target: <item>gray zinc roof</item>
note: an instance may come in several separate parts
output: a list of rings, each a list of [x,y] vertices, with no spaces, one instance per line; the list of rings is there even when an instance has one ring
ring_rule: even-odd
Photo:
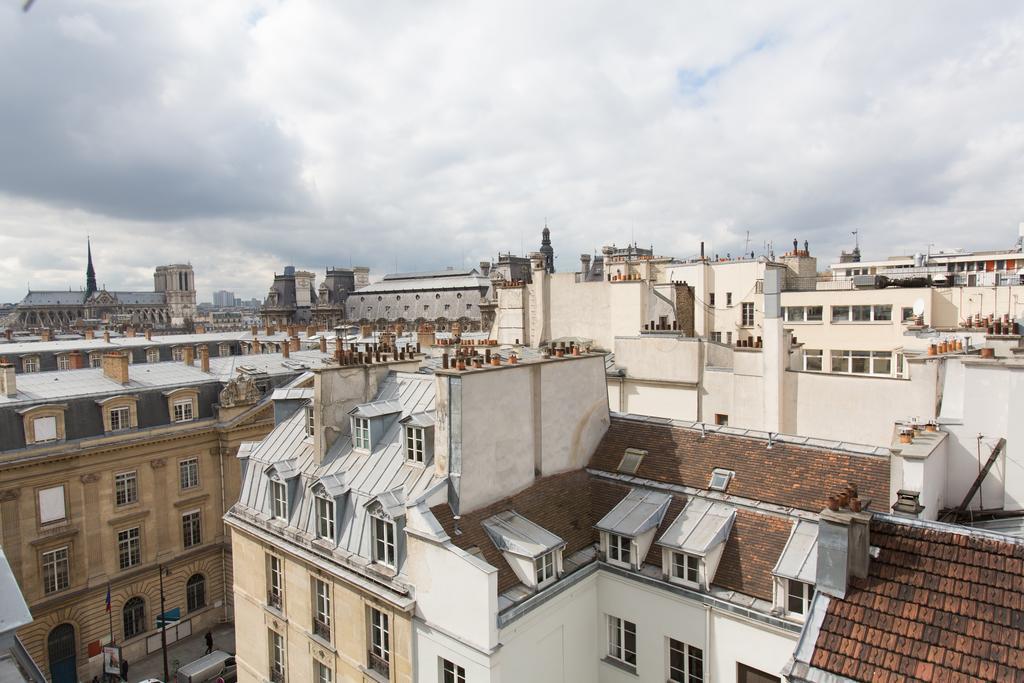
[[[713,548],[727,540],[736,515],[736,509],[732,506],[719,502],[695,497],[691,497],[684,508],[657,542],[660,545],[698,556],[704,556]]]
[[[483,520],[482,524],[486,532],[499,550],[534,559],[553,549],[563,546],[566,542],[558,536],[546,530],[512,510],[508,510]]]
[[[439,278],[447,278],[463,276],[478,275],[478,270],[471,268],[469,269],[457,269],[432,271],[386,274],[383,278],[384,281],[405,280],[415,279],[417,280]]]
[[[83,304],[85,297],[85,292],[81,291],[29,291],[20,303],[21,306],[69,305],[74,306]]]
[[[671,498],[670,494],[643,489],[635,488],[595,525],[596,529],[625,536],[634,537],[656,527],[661,523]]]
[[[773,571],[775,575],[808,583],[815,583],[817,567],[817,545],[818,523],[807,520],[798,520],[794,526],[781,555]]]
[[[349,414],[355,417],[366,418],[373,418],[403,412],[403,405],[398,399],[390,399],[388,400],[380,400],[359,405],[350,411]]]

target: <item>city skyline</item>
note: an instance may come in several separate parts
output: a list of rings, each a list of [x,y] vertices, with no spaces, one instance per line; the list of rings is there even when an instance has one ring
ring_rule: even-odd
[[[579,254],[633,239],[664,254],[687,258],[705,241],[710,252],[725,254],[754,249],[806,239],[823,262],[836,259],[857,229],[866,258],[945,247],[1002,248],[1013,243],[1024,208],[1018,189],[1024,179],[1024,105],[1016,95],[1024,84],[1024,12],[1017,4],[869,7],[797,3],[746,13],[664,5],[625,16],[605,4],[557,9],[527,5],[505,13],[484,6],[408,7],[387,12],[321,7],[301,3],[114,7],[82,2],[0,8],[8,67],[0,70],[0,97],[10,122],[0,134],[0,151],[13,162],[0,171],[0,264],[8,274],[0,301],[18,301],[28,289],[78,288],[84,266],[84,237],[92,234],[99,282],[114,290],[144,287],[155,263],[192,262],[203,301],[217,288],[261,298],[275,268],[367,265],[377,274],[475,264],[500,252],[535,250],[545,222],[551,227],[559,271],[575,267]]]

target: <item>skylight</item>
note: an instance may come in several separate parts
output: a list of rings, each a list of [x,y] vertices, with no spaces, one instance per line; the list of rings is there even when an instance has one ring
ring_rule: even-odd
[[[647,451],[633,448],[627,448],[622,459],[617,468],[619,472],[630,474],[636,473]]]
[[[709,484],[710,489],[721,491],[725,491],[735,474],[733,471],[717,468],[713,470],[711,480]]]

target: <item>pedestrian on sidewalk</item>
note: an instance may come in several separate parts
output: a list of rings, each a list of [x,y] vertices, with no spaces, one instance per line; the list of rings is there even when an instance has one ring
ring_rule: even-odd
[[[206,654],[212,653],[213,649],[213,641],[212,630],[208,630],[205,636],[206,646]]]
[[[128,679],[129,662],[126,658],[122,657],[120,669],[121,673],[121,680],[127,683]]]

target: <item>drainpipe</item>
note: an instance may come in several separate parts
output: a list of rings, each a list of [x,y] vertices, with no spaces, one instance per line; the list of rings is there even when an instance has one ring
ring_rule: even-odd
[[[228,593],[229,589],[233,594],[233,587],[228,587],[227,582],[226,567],[225,546],[222,542],[221,549],[221,561],[224,620],[228,620]],[[222,535],[226,534],[226,526],[223,521],[223,517],[226,513],[224,466],[222,449],[218,447],[218,455],[220,474],[220,488],[222,512],[221,517]]]
[[[705,652],[707,653],[704,659],[705,680],[710,681],[714,680],[711,664],[713,658],[711,655],[712,650],[711,637],[711,617],[712,609],[710,605],[704,604],[706,614],[705,625]]]

